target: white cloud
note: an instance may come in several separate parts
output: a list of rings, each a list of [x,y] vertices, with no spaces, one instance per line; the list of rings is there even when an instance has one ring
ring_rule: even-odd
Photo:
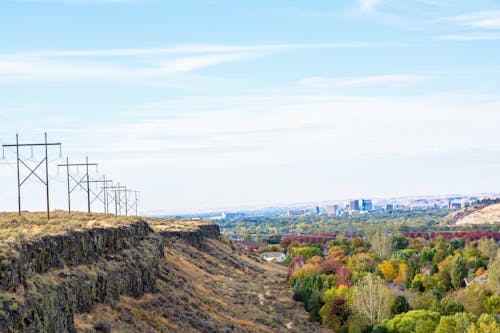
[[[500,29],[500,10],[492,10],[490,11],[485,11],[475,12],[463,15],[456,16],[445,19],[460,25],[468,27],[487,29]]]
[[[423,75],[405,74],[388,74],[386,75],[381,75],[345,78],[310,77],[300,80],[299,83],[302,86],[314,88],[329,87],[359,87],[379,85],[400,86],[406,86],[423,82],[427,77]]]
[[[373,10],[375,7],[381,3],[381,0],[361,0],[360,5],[361,9],[366,12]]]
[[[86,80],[119,81],[135,83],[145,81],[151,84],[151,79],[162,78],[162,84],[179,86],[179,74],[190,72],[217,65],[269,56],[275,53],[302,49],[364,47],[393,45],[373,42],[350,42],[348,43],[312,44],[281,44],[259,45],[184,45],[162,48],[80,50],[49,50],[0,54],[0,83],[39,81],[44,82],[60,82]],[[171,82],[166,82],[164,78],[172,78]]]
[[[477,32],[473,33],[456,34],[446,35],[441,35],[436,37],[436,39],[440,40],[453,41],[484,41],[499,40],[500,38],[500,33]]]

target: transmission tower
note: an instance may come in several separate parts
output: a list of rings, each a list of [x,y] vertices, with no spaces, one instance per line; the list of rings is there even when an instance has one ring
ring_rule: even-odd
[[[50,219],[50,200],[49,189],[48,150],[48,146],[59,146],[60,154],[61,156],[61,143],[49,143],[47,140],[47,133],[44,134],[45,139],[43,143],[29,143],[19,144],[19,135],[16,134],[16,144],[6,144],[2,145],[2,148],[9,147],[16,147],[17,180],[18,198],[18,212],[21,216],[21,186],[32,176],[36,177],[46,188],[46,197],[47,219]],[[45,157],[33,168],[28,165],[20,156],[20,148],[25,147],[30,147],[32,156],[33,158],[33,148],[38,146],[41,146],[45,148]],[[45,163],[45,181],[36,171]],[[30,172],[25,178],[21,180],[21,165]]]
[[[90,183],[103,184],[103,187],[101,187],[99,192],[96,195],[95,193],[91,191],[94,197],[92,198],[91,203],[91,204],[96,200],[98,200],[102,202],[104,206],[104,213],[108,214],[107,196],[108,184],[112,184],[112,180],[106,180],[105,174],[104,176],[103,174],[103,179],[91,180]],[[101,193],[103,197],[101,200]]]
[[[91,211],[91,193],[95,195],[90,189],[90,185],[89,166],[94,166],[97,168],[98,163],[89,163],[87,156],[85,163],[74,163],[70,164],[67,156],[66,160],[66,164],[59,164],[58,167],[66,167],[67,177],[67,185],[68,207],[68,213],[71,214],[71,194],[75,189],[80,188],[84,190],[87,194],[87,199],[88,213],[92,212]],[[78,168],[82,166],[85,167],[86,172],[80,179],[71,172],[70,168],[76,167],[78,173]],[[71,187],[71,180],[73,180],[75,186]]]

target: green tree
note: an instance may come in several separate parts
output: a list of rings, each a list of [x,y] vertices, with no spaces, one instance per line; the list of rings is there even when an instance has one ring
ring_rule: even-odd
[[[500,296],[500,249],[498,249],[497,252],[495,260],[489,265],[488,270],[488,279],[490,287],[495,293],[495,294]]]
[[[475,324],[471,324],[468,329],[467,333],[495,333],[500,332],[500,326],[497,320],[494,315],[483,313],[479,318]]]
[[[464,278],[468,276],[467,275],[468,269],[466,260],[461,256],[457,256],[453,258],[452,262],[451,273],[450,271],[451,280],[453,287],[456,289],[460,288],[464,283]]]
[[[472,324],[476,322],[477,318],[473,315],[465,312],[460,312],[462,313],[457,313],[453,315],[447,316],[442,316],[435,330],[435,333],[467,333],[468,327]]]
[[[406,287],[409,288],[414,278],[419,272],[420,267],[418,263],[418,259],[416,256],[412,256],[408,261],[407,270],[407,278],[405,284]]]
[[[433,333],[440,320],[440,315],[438,312],[434,312],[426,310],[410,310],[408,312],[396,315],[393,319],[387,320],[381,323],[388,328],[389,332],[394,333],[412,333],[416,332],[423,333]]]
[[[404,236],[400,234],[392,236],[392,241],[393,247],[395,250],[399,250],[406,249],[409,245],[409,239]]]
[[[455,313],[465,312],[465,307],[462,305],[448,298],[443,298],[440,302],[431,307],[431,311],[436,311],[443,315],[447,316],[457,314]]]
[[[404,296],[400,295],[399,295],[397,296],[396,296],[392,304],[390,309],[391,313],[392,316],[412,310],[411,309],[411,307]]]

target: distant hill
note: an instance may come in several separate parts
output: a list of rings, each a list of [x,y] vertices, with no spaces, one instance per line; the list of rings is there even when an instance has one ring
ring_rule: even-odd
[[[492,224],[500,221],[500,203],[496,200],[486,200],[478,203],[474,205],[449,214],[446,219],[452,223],[457,225],[478,224]]]

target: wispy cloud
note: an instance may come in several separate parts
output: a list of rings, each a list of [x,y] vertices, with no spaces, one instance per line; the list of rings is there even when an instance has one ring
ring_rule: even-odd
[[[500,10],[492,10],[490,11],[485,11],[475,12],[467,14],[451,17],[444,19],[450,21],[462,26],[477,28],[488,29],[500,29]]]
[[[382,0],[361,0],[360,3],[360,9],[366,12],[373,10],[374,8],[382,2]]]
[[[484,41],[499,40],[500,38],[500,33],[488,32],[476,32],[474,33],[466,33],[460,34],[442,35],[438,36],[435,38],[439,40],[454,41]]]
[[[389,74],[385,75],[381,75],[357,77],[345,78],[337,78],[311,77],[305,78],[299,81],[299,85],[314,88],[329,87],[360,87],[378,85],[401,86],[406,86],[423,82],[427,77],[423,75],[407,74]]]
[[[390,46],[389,44],[370,42],[351,42],[347,43],[311,44],[234,45],[184,45],[162,48],[114,49],[82,50],[48,50],[0,54],[0,83],[35,81],[54,81],[91,80],[96,79],[109,81],[127,79],[128,82],[143,78],[164,78],[227,63],[250,60],[261,57],[267,57],[277,53],[302,49],[334,48],[381,47]],[[119,57],[121,61],[114,61]]]

